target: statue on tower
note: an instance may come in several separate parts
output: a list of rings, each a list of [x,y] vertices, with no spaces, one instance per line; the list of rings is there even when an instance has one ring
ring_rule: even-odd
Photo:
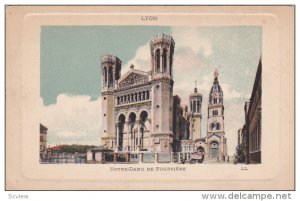
[[[216,68],[213,74],[215,78],[217,78],[219,74],[218,70]]]

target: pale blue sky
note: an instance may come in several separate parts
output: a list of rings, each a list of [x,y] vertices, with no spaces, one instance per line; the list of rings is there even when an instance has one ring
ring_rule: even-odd
[[[100,81],[101,76],[100,69],[100,56],[107,53],[116,55],[125,63],[134,56],[136,49],[150,39],[154,35],[161,32],[170,33],[170,27],[158,27],[114,26],[44,26],[41,32],[41,95],[45,105],[51,104],[56,102],[56,97],[62,93],[74,95],[89,95],[94,98],[100,95],[101,82]]]

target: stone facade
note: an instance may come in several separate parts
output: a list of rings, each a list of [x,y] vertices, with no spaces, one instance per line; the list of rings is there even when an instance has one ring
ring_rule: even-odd
[[[180,97],[173,94],[173,60],[175,43],[172,37],[164,34],[159,34],[150,41],[151,69],[147,72],[135,69],[132,64],[130,70],[121,77],[121,60],[115,56],[111,55],[105,55],[101,57],[102,81],[102,144],[115,151],[121,153],[138,153],[142,152],[159,153],[165,153],[178,152],[191,153],[195,151],[195,142],[204,142],[203,150],[209,157],[211,146],[219,145],[216,157],[221,157],[227,154],[226,141],[224,129],[224,116],[223,93],[219,85],[217,75],[210,96],[210,100],[218,99],[217,103],[211,102],[208,107],[209,115],[208,122],[212,124],[217,122],[218,129],[208,127],[207,137],[203,137],[201,133],[201,126],[202,116],[201,112],[202,102],[202,94],[198,93],[197,86],[189,97],[189,106],[182,106]],[[214,115],[214,111],[218,111],[218,115]]]

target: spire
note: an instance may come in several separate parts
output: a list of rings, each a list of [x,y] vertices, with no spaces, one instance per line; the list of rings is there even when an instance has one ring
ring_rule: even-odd
[[[195,85],[194,92],[197,93],[197,81],[195,79]]]

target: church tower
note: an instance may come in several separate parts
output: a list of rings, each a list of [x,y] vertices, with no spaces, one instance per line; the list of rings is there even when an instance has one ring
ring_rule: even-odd
[[[173,138],[172,126],[173,122],[173,89],[172,70],[173,58],[175,43],[172,37],[168,35],[163,34],[159,34],[153,38],[150,43],[151,59],[152,68],[151,73],[152,80],[151,95],[153,97],[152,102],[152,137],[152,150],[155,152],[170,152],[172,148]]]
[[[218,76],[219,74],[217,70],[215,70],[214,75],[214,79],[213,84],[210,91],[209,98],[208,109],[207,132],[207,147],[209,149],[205,152],[207,153],[209,158],[219,158],[220,160],[224,158],[227,154],[227,150],[225,134],[224,129],[224,117],[223,92],[221,87],[219,83]]]
[[[114,96],[113,92],[116,88],[121,74],[121,66],[122,62],[118,57],[111,55],[103,55],[101,58],[102,80],[102,92],[101,90],[102,98],[102,144],[106,144],[109,148],[116,148],[115,131],[116,131],[114,121]]]
[[[189,98],[190,110],[190,118],[191,116],[190,123],[190,134],[191,132],[190,139],[193,140],[199,139],[202,137],[201,134],[201,124],[202,116],[201,112],[202,100],[202,94],[198,93],[197,89],[196,82],[195,83],[194,93],[190,94]]]

